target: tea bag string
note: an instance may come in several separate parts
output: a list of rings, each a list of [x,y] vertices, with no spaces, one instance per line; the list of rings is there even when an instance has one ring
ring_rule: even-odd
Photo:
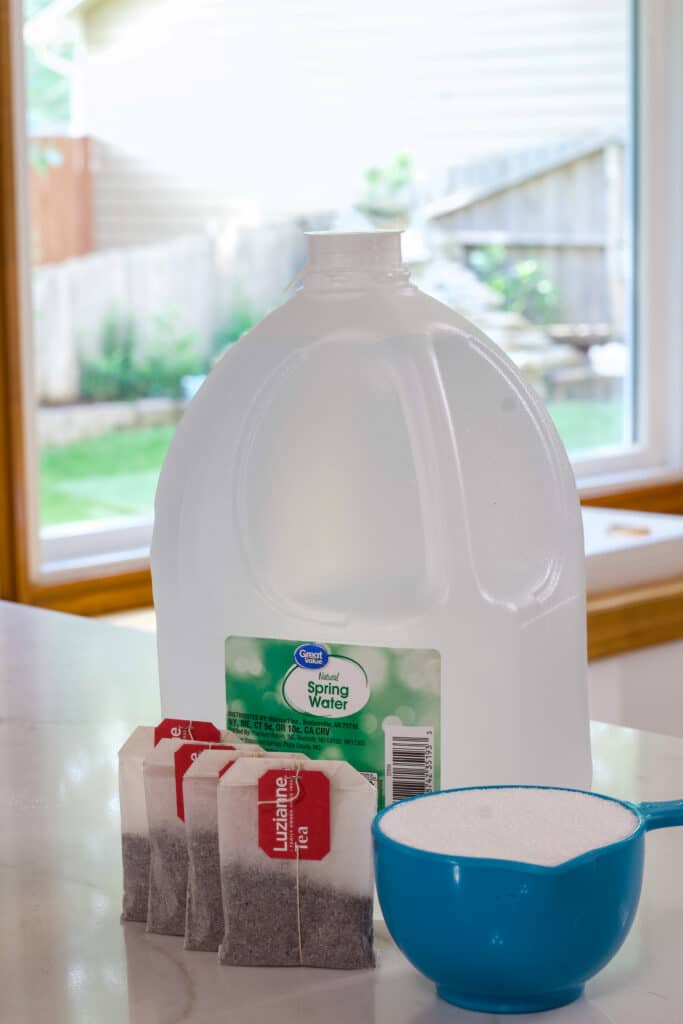
[[[299,964],[303,965],[302,935],[301,918],[300,887],[300,880],[299,865],[300,861],[299,852],[299,845],[295,841],[296,883],[296,908],[298,948]],[[285,798],[281,798],[281,802],[288,803],[294,803],[300,795],[301,790],[299,777],[301,770],[301,765],[297,765],[294,780],[296,784],[296,791],[292,796]],[[275,798],[271,800],[260,800],[257,802],[258,806],[273,804],[277,802]]]
[[[295,842],[296,864],[296,906],[297,928],[299,965],[303,965],[302,937],[301,920],[300,891],[300,883],[299,866],[300,862],[299,851],[299,845]]]

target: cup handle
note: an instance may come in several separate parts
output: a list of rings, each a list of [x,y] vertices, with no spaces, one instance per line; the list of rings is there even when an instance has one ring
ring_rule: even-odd
[[[683,826],[683,799],[677,800],[639,803],[638,807],[644,819],[645,829],[649,831],[666,827],[677,826]]]

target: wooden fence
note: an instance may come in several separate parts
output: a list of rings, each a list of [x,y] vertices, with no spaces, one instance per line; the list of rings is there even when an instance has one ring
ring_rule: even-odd
[[[231,241],[204,234],[149,245],[97,251],[69,260],[33,269],[33,339],[36,395],[42,404],[66,404],[79,401],[81,362],[101,355],[105,327],[109,322],[132,323],[135,357],[162,352],[176,340],[185,339],[199,358],[209,359],[224,330],[249,314],[258,318],[285,298],[283,289],[303,262],[303,238],[297,226],[289,222],[279,225],[264,225],[235,233]]]
[[[548,153],[515,159],[513,155],[467,171],[474,179],[451,182],[452,195],[436,202],[427,213],[437,243],[450,255],[467,263],[473,250],[496,243],[504,246],[510,263],[530,258],[537,260],[545,276],[559,291],[561,322],[577,324],[608,325],[611,336],[623,338],[626,312],[625,289],[627,266],[626,152],[621,140],[608,140],[576,147],[549,147]]]
[[[28,147],[32,257],[34,265],[54,264],[89,253],[93,247],[92,185],[91,176],[90,139],[83,137],[75,138],[47,136],[29,138]]]

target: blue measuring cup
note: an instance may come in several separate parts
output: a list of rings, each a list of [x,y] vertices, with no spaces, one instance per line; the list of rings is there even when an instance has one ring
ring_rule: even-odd
[[[409,961],[437,986],[438,994],[447,1001],[469,1009],[498,1013],[526,1013],[559,1007],[578,999],[587,981],[608,963],[624,942],[636,913],[641,889],[645,831],[683,824],[683,800],[637,804],[613,800],[635,814],[638,827],[625,838],[551,867],[515,861],[441,854],[420,850],[390,838],[382,829],[383,818],[392,812],[392,805],[379,813],[372,824],[378,896],[388,930]],[[557,789],[561,787],[467,787],[471,789]],[[612,798],[580,790],[567,790],[604,800]],[[411,798],[415,800],[429,800],[451,790]]]

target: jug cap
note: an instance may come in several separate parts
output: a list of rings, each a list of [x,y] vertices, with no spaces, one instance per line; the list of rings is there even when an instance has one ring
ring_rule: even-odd
[[[353,270],[388,271],[401,269],[401,230],[378,230],[376,231],[347,232],[327,231],[306,233],[308,245],[308,266],[309,270],[329,272]]]

